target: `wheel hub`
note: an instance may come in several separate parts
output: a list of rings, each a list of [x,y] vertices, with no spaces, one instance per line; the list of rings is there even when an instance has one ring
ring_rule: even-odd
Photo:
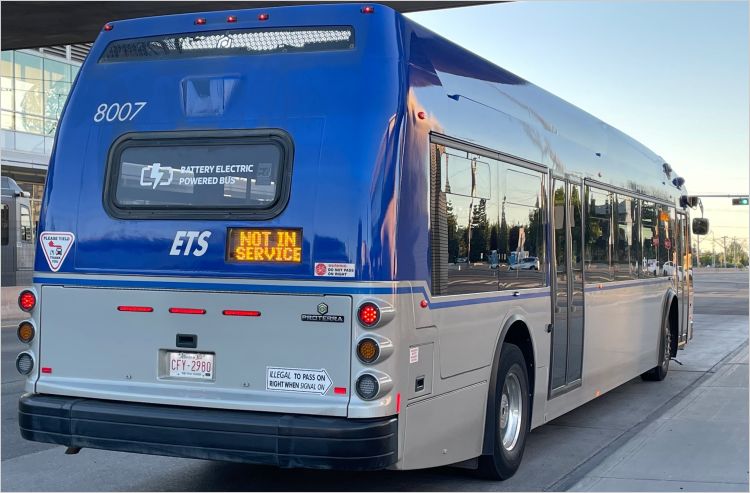
[[[520,381],[518,376],[513,367],[506,376],[503,386],[499,404],[499,437],[503,447],[510,452],[516,445],[521,432],[522,418],[522,397]]]

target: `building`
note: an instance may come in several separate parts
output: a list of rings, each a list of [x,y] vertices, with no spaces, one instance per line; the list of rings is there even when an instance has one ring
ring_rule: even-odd
[[[44,184],[59,118],[73,83],[81,65],[89,51],[91,44],[82,44],[10,51],[3,51],[0,68],[1,110],[0,116],[1,136],[0,146],[1,174],[15,180],[21,188],[31,194],[32,218],[35,236]]]

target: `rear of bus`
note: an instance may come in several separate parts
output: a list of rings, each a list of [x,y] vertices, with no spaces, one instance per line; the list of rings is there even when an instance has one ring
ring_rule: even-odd
[[[399,395],[393,385],[400,322],[393,278],[393,226],[384,219],[395,198],[401,118],[397,24],[394,10],[356,5],[329,5],[202,13],[114,22],[104,27],[82,69],[64,112],[50,166],[39,231],[33,289],[23,294],[21,304],[30,314],[23,333],[29,346],[18,358],[19,371],[27,375],[26,394],[20,402],[20,433],[29,440],[133,452],[306,467],[370,469],[392,466],[397,460]]]

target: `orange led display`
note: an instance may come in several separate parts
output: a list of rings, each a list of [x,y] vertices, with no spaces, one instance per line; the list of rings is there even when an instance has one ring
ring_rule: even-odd
[[[227,261],[234,262],[294,263],[301,263],[302,241],[302,229],[262,228],[230,228],[227,237]]]

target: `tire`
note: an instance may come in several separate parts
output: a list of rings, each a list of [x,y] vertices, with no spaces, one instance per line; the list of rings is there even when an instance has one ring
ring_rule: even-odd
[[[515,345],[505,343],[502,347],[497,374],[494,396],[495,402],[493,415],[488,417],[486,426],[491,427],[491,435],[493,439],[493,455],[484,455],[479,457],[479,475],[485,479],[502,480],[510,478],[517,470],[521,462],[530,425],[530,404],[529,381],[526,361],[520,349]],[[515,407],[517,413],[512,412]]]
[[[642,379],[646,381],[661,381],[665,379],[669,369],[669,364],[671,357],[671,348],[672,344],[671,335],[671,326],[670,317],[667,316],[663,327],[659,350],[660,354],[659,364],[641,375]]]

